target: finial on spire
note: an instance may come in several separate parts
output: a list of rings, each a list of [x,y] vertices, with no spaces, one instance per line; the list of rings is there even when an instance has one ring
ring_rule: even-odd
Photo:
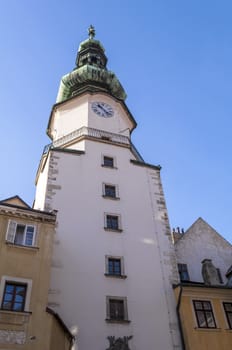
[[[89,26],[88,31],[89,39],[93,39],[95,36],[95,29],[91,24],[90,27]]]

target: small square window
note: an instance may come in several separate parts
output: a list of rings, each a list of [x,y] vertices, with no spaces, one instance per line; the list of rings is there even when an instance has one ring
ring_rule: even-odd
[[[114,168],[114,158],[112,157],[107,156],[103,156],[103,166],[107,167]]]
[[[105,184],[104,193],[105,196],[108,197],[116,198],[116,186],[112,185],[109,185]]]
[[[103,183],[102,187],[103,191],[103,197],[111,199],[119,199],[118,186],[113,184]]]
[[[213,312],[212,306],[210,301],[204,301],[194,300],[193,302],[195,313],[197,319],[198,327],[201,328],[216,328],[216,325],[214,317]]]
[[[232,302],[223,302],[224,309],[227,319],[228,324],[230,329],[232,329]]]
[[[109,214],[105,214],[105,228],[106,230],[121,231],[120,215]]]
[[[187,264],[178,264],[178,271],[180,276],[180,280],[183,282],[188,281],[190,280],[188,271]]]
[[[105,256],[105,276],[110,277],[124,278],[124,279],[128,276],[124,275],[124,261],[123,257],[117,256]]]
[[[126,297],[113,297],[109,296],[106,298],[107,308],[107,315],[106,320],[110,322],[129,322],[128,319],[127,305],[127,301]]]
[[[2,306],[1,306],[3,310],[16,311],[24,311],[25,302],[26,298],[27,285],[26,284],[22,284],[10,282],[6,282],[2,301]]]

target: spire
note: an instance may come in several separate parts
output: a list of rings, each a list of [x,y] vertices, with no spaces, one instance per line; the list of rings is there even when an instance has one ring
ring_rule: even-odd
[[[89,39],[93,39],[95,36],[95,29],[91,24],[90,27],[88,29]]]
[[[107,71],[107,58],[105,54],[105,50],[100,41],[95,39],[95,29],[92,24],[88,29],[88,38],[81,43],[78,50],[76,60],[76,66],[72,72],[64,76],[61,81],[60,88],[58,93],[57,102],[61,102],[70,98],[73,96],[79,95],[87,91],[94,92],[105,92],[121,100],[126,100],[126,94],[115,74],[111,71]]]

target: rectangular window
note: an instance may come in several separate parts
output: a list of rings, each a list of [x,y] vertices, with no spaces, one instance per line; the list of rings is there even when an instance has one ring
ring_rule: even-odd
[[[187,264],[178,264],[178,270],[180,277],[180,279],[183,283],[184,281],[188,281],[190,280],[188,271]]]
[[[228,324],[230,329],[232,329],[232,302],[223,302],[224,309],[227,319]]]
[[[124,320],[125,317],[124,312],[124,302],[123,300],[119,300],[111,299],[109,300],[110,318],[112,320]]]
[[[2,301],[2,308],[3,310],[16,311],[24,311],[26,296],[27,285],[26,284],[22,284],[10,282],[6,282]]]
[[[7,231],[6,236],[6,241],[10,242],[16,245],[31,246],[33,246],[35,241],[35,226],[31,225],[27,225],[15,222],[11,220],[9,222]]]
[[[119,219],[119,215],[107,214],[105,216],[105,229],[107,229],[117,231],[121,231],[120,223]]]
[[[112,157],[107,156],[103,156],[103,166],[108,167],[109,167],[113,168],[114,166],[114,158]]]
[[[104,187],[104,196],[114,198],[116,198],[116,186],[112,185],[109,185],[105,184]]]
[[[194,300],[193,302],[195,313],[197,319],[198,327],[201,328],[216,328],[216,325],[213,313],[212,306],[210,301],[204,301]]]
[[[108,258],[108,273],[111,275],[121,275],[121,259],[119,258]]]
[[[127,298],[125,297],[112,297],[110,296],[106,298],[107,306],[107,316],[106,320],[108,321],[117,322],[130,322],[128,321],[127,304]]]
[[[124,273],[124,258],[121,256],[112,256],[106,255],[105,258],[105,276],[110,277],[117,277],[125,279],[127,277]]]

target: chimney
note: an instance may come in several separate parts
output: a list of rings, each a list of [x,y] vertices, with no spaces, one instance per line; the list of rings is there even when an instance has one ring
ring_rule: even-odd
[[[172,233],[172,240],[174,244],[184,235],[184,230],[182,227],[181,231],[179,227],[175,228],[177,229],[173,228]]]
[[[220,285],[220,281],[217,268],[214,266],[211,259],[204,259],[202,262],[202,276],[205,284],[210,285]]]

